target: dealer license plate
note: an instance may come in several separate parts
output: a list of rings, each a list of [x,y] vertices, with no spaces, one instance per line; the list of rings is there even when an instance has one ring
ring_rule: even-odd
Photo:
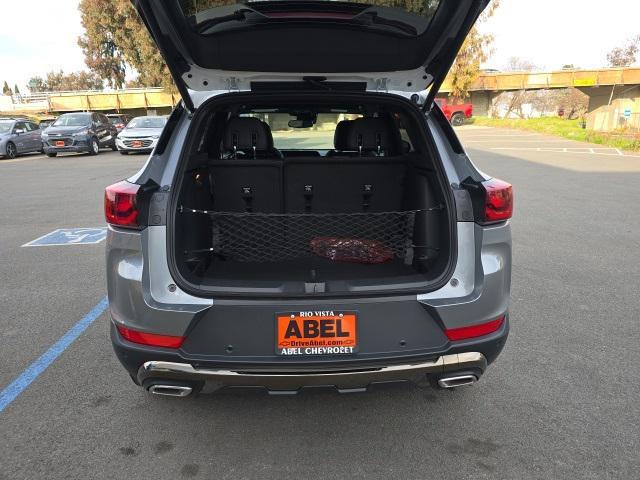
[[[285,356],[333,355],[346,355],[356,353],[358,348],[357,339],[357,312],[337,311],[302,311],[278,313],[276,317],[276,353]]]
[[[63,147],[65,146],[65,142],[59,140],[55,142],[55,146],[59,147]]]

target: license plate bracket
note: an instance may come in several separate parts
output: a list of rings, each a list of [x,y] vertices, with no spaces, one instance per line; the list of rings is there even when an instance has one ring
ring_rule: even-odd
[[[276,354],[284,356],[316,356],[339,355],[350,355],[358,352],[357,333],[357,311],[347,311],[324,310],[322,311],[310,311],[282,312],[276,314]]]

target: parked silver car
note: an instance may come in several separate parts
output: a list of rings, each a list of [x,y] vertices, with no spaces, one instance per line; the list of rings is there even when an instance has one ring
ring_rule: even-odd
[[[41,131],[38,125],[28,119],[0,118],[0,156],[12,159],[23,153],[36,152],[41,152],[43,148],[41,137]]]
[[[487,2],[483,0],[429,2],[418,14],[379,5],[328,1],[258,2],[199,10],[195,4],[136,0],[136,6],[169,66],[184,101],[172,114],[148,163],[134,176],[105,189],[105,211],[108,227],[106,260],[113,346],[118,357],[135,382],[153,394],[185,396],[200,390],[211,391],[223,386],[259,386],[273,393],[293,393],[310,386],[332,386],[343,392],[359,391],[376,382],[428,380],[438,389],[474,384],[501,352],[507,338],[511,263],[512,186],[476,170],[441,111],[433,106],[434,98],[465,37]],[[335,125],[329,137],[325,132],[332,121]]]
[[[125,155],[131,152],[150,152],[154,149],[167,122],[167,118],[162,116],[143,116],[133,118],[120,132],[116,139],[116,145],[121,154]]]

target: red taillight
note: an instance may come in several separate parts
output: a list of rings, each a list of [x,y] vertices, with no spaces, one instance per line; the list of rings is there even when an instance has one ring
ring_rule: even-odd
[[[179,336],[172,336],[152,334],[129,329],[120,325],[116,325],[119,332],[122,337],[131,342],[141,344],[169,348],[179,348],[184,341],[185,337]]]
[[[504,320],[504,315],[494,320],[484,323],[470,326],[451,329],[446,329],[445,333],[449,340],[453,341],[467,339],[482,336],[497,331],[501,326]]]
[[[484,223],[492,223],[506,220],[512,217],[513,209],[513,195],[512,186],[508,183],[498,179],[491,179],[482,183],[486,192],[484,211]]]
[[[141,186],[124,181],[106,187],[104,204],[106,221],[110,224],[121,227],[134,228],[139,228],[137,201],[137,194],[140,187]]]

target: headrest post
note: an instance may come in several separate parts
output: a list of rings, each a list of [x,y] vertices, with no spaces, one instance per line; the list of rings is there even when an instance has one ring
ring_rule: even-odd
[[[233,152],[233,157],[234,159],[237,158],[237,150],[238,136],[235,132],[232,136]]]

